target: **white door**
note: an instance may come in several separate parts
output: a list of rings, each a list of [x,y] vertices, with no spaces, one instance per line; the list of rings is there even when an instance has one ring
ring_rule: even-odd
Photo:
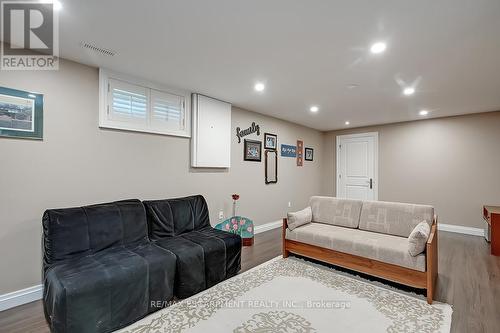
[[[337,187],[337,197],[364,200],[378,200],[378,132],[337,136]]]

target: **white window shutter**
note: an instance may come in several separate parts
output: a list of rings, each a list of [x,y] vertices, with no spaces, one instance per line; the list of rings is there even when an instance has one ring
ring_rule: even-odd
[[[151,127],[158,129],[164,129],[168,130],[181,131],[185,130],[185,108],[184,97],[152,89],[151,92]]]
[[[110,120],[124,121],[145,124],[148,118],[148,89],[140,86],[130,84],[116,80],[110,78],[109,82],[108,101],[108,116]]]

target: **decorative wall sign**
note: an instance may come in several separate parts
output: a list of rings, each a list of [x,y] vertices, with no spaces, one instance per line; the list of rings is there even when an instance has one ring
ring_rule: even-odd
[[[305,148],[305,160],[308,161],[313,161],[313,148]]]
[[[290,157],[295,158],[296,156],[296,146],[281,144],[281,156],[284,157]]]
[[[255,122],[252,122],[251,126],[249,128],[242,130],[238,126],[236,129],[236,135],[238,139],[238,143],[241,143],[241,138],[250,134],[255,133],[256,133],[258,137],[260,134],[260,127],[258,124],[257,126]]]
[[[260,141],[249,140],[245,139],[244,142],[244,160],[247,161],[255,161],[260,162],[261,160],[262,148],[262,142]]]
[[[29,92],[2,87],[0,87],[0,136],[21,138],[38,139],[43,139],[43,95]]]
[[[303,141],[299,140],[297,142],[297,166],[303,166]]]
[[[276,150],[277,148],[277,135],[269,133],[265,133],[264,136],[264,148],[267,149]]]

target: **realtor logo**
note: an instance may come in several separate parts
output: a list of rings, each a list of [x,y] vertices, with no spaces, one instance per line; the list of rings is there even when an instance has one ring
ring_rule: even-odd
[[[55,10],[53,2],[33,1],[1,1],[1,40],[3,40],[0,57],[0,69],[5,70],[57,70],[59,53],[58,46],[58,16]]]

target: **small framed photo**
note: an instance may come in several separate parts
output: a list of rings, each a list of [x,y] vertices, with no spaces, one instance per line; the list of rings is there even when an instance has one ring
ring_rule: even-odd
[[[0,136],[5,137],[32,139],[43,140],[43,95],[30,92],[2,87],[0,87]]]
[[[277,135],[269,133],[265,133],[264,136],[264,148],[266,149],[273,150],[277,150]]]
[[[313,155],[314,153],[313,148],[305,148],[305,160],[308,161],[313,161]]]
[[[262,142],[260,141],[249,140],[245,139],[244,142],[244,160],[247,161],[254,161],[259,162],[261,161],[262,149]]]

